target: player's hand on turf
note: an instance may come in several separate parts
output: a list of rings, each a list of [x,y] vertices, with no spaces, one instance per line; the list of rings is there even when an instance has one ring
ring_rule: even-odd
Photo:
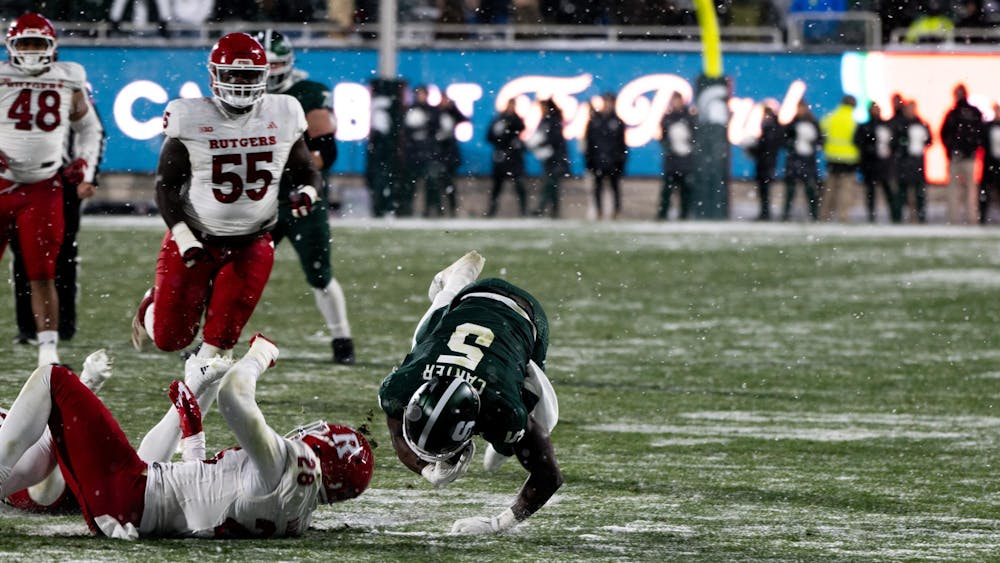
[[[464,449],[451,460],[437,462],[429,464],[422,469],[421,475],[436,488],[443,488],[457,479],[466,473],[468,469],[475,451],[475,445],[471,440]]]
[[[182,433],[184,439],[202,432],[202,417],[199,405],[194,395],[185,383],[175,380],[171,385],[169,389],[168,395],[178,413],[180,421],[179,423]]]
[[[291,195],[290,200],[291,208],[293,216],[297,218],[301,218],[310,214],[312,207],[318,199],[318,194],[316,190],[313,186],[305,185],[299,187],[297,191]]]
[[[452,527],[452,533],[461,534],[482,534],[497,533],[511,528],[517,524],[517,521],[513,514],[512,510],[508,508],[507,510],[497,516],[489,517],[473,517],[460,519],[455,521]]]

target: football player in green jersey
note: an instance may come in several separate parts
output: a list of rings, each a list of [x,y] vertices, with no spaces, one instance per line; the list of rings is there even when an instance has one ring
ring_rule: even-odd
[[[328,187],[325,180],[318,193],[297,194],[289,175],[283,175],[280,182],[278,222],[271,234],[275,244],[286,238],[290,241],[297,253],[308,283],[313,289],[316,303],[332,336],[333,362],[352,365],[355,361],[354,346],[346,311],[346,302],[342,288],[333,275],[330,259],[330,234],[327,195]],[[337,158],[336,127],[331,90],[326,85],[306,79],[308,75],[304,72],[294,68],[294,53],[290,41],[278,32],[268,29],[254,34],[265,50],[271,70],[267,80],[267,93],[292,95],[300,102],[306,116],[308,127],[304,137],[317,167],[325,178]],[[297,211],[304,206],[308,211],[303,215]]]
[[[558,420],[558,403],[551,385],[543,370],[548,342],[548,320],[539,302],[529,293],[499,278],[477,280],[486,260],[473,250],[434,277],[428,293],[433,304],[418,324],[410,352],[399,366],[382,381],[379,396],[397,456],[405,466],[439,488],[448,485],[467,471],[475,450],[472,436],[479,435],[487,442],[483,465],[487,472],[494,472],[513,454],[530,474],[512,506],[495,516],[457,519],[452,528],[453,533],[488,533],[508,530],[541,508],[564,482],[549,435]]]

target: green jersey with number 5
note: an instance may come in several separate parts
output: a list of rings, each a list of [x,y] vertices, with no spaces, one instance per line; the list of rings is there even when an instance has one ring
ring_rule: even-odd
[[[435,377],[461,377],[479,393],[481,405],[475,430],[500,453],[511,456],[514,446],[524,434],[528,416],[539,398],[524,388],[527,365],[531,359],[543,369],[548,340],[548,322],[540,303],[526,291],[500,279],[490,278],[475,282],[464,288],[449,305],[434,312],[426,324],[418,329],[416,344],[400,366],[383,380],[379,393],[380,405],[389,417],[402,419],[404,409],[415,391],[425,382]]]

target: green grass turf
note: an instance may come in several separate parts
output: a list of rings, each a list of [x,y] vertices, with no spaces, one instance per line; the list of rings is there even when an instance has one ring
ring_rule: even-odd
[[[346,292],[360,363],[350,368],[330,364],[329,343],[290,246],[280,246],[272,279],[238,349],[258,330],[281,346],[281,359],[258,385],[258,400],[270,423],[280,431],[320,417],[357,426],[368,421],[378,444],[372,487],[357,500],[319,509],[310,531],[300,539],[261,541],[158,540],[129,543],[87,537],[81,518],[0,514],[0,560],[150,560],[679,560],[986,560],[1000,558],[1000,497],[996,471],[1000,293],[1000,232],[995,230],[699,223],[685,225],[521,222],[335,222],[335,270]],[[395,461],[375,398],[379,381],[406,353],[415,324],[427,306],[426,288],[433,274],[472,247],[487,256],[485,276],[502,276],[536,294],[549,314],[552,335],[547,371],[560,398],[561,420],[552,437],[567,482],[550,504],[514,532],[496,538],[447,535],[454,518],[497,513],[510,504],[526,473],[513,462],[491,477],[483,472],[478,458],[466,478],[438,492]],[[115,357],[115,374],[101,394],[135,444],[166,409],[165,388],[183,373],[177,354],[137,353],[128,345],[130,316],[151,278],[163,226],[156,220],[141,223],[86,222],[83,230],[79,336],[61,346],[62,359],[77,369],[88,352],[106,346]],[[0,404],[9,404],[35,363],[35,348],[8,344],[15,334],[12,321],[0,325]],[[215,411],[205,420],[210,450],[230,445],[231,437]],[[12,319],[10,288],[0,288],[0,318]]]

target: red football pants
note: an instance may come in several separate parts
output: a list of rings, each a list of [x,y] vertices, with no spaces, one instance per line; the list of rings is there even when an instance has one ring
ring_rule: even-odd
[[[197,334],[203,312],[205,316],[203,339],[207,344],[226,350],[234,348],[245,326],[259,301],[268,280],[274,262],[274,247],[270,234],[265,234],[248,243],[238,246],[204,245],[208,256],[190,268],[185,265],[169,232],[163,239],[157,265],[154,292],[154,317],[152,330],[153,340],[158,348],[165,351],[177,351],[189,346]]]
[[[64,234],[63,197],[61,180],[57,176],[47,180],[19,186],[15,189],[6,192],[13,184],[6,180],[0,179],[0,257],[4,250],[13,230],[16,230],[28,278],[32,281],[51,280],[55,278],[56,262]]]
[[[140,459],[116,421],[102,402],[80,382],[79,378],[65,367],[53,365],[50,378],[52,408],[48,423],[53,439],[58,461],[68,486],[78,500],[89,527],[96,534],[98,529],[94,521],[94,516],[109,515],[123,524],[131,522],[138,529],[144,507],[147,464]]]

